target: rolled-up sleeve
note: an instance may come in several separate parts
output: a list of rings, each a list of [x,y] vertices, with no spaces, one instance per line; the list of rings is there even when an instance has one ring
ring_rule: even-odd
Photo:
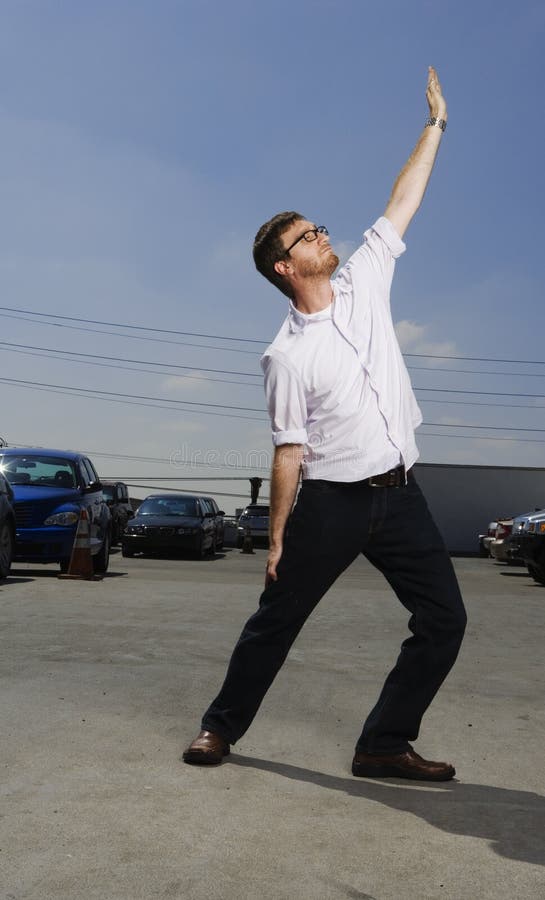
[[[266,400],[272,428],[272,438],[274,446],[280,446],[284,444],[305,444],[309,441],[306,428],[307,414],[306,403],[303,388],[299,378],[289,365],[277,358],[266,354],[261,360],[261,364],[264,374],[264,381]]]
[[[382,215],[372,226],[364,232],[362,245],[358,248],[339,272],[336,278],[340,286],[353,286],[355,277],[359,275],[372,279],[385,292],[389,292],[394,271],[396,259],[406,250],[406,246],[398,234],[392,223]]]

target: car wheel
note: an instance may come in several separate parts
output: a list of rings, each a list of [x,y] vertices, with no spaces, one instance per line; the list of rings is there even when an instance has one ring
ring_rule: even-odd
[[[95,573],[104,573],[108,570],[110,550],[110,537],[109,533],[106,533],[100,550],[93,558],[93,568]]]
[[[130,549],[124,544],[122,544],[122,548],[121,552],[123,557],[128,558],[133,558],[134,556],[134,551]]]
[[[0,578],[3,579],[9,575],[14,552],[14,542],[12,529],[9,522],[5,522],[0,528]]]
[[[530,575],[536,582],[540,584],[545,585],[545,573],[542,569],[530,564],[529,563],[527,567]]]

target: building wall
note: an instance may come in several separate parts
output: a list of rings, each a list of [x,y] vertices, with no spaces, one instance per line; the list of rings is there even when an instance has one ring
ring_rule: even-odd
[[[545,507],[545,469],[490,466],[476,466],[416,463],[415,475],[450,552],[476,552],[478,548],[478,534],[485,532],[489,522],[493,519],[515,515]]]

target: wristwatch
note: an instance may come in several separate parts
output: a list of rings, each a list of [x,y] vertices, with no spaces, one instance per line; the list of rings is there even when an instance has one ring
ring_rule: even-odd
[[[430,126],[436,126],[440,128],[444,132],[447,124],[446,120],[436,117],[429,117],[425,124],[425,127]]]

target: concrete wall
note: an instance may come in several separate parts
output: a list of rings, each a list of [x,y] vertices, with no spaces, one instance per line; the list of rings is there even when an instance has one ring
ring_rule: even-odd
[[[517,515],[532,510],[536,507],[545,508],[545,468],[529,468],[430,464],[416,463],[415,475],[449,550],[453,552],[476,552],[478,548],[478,534],[486,530],[488,522],[498,517]]]

